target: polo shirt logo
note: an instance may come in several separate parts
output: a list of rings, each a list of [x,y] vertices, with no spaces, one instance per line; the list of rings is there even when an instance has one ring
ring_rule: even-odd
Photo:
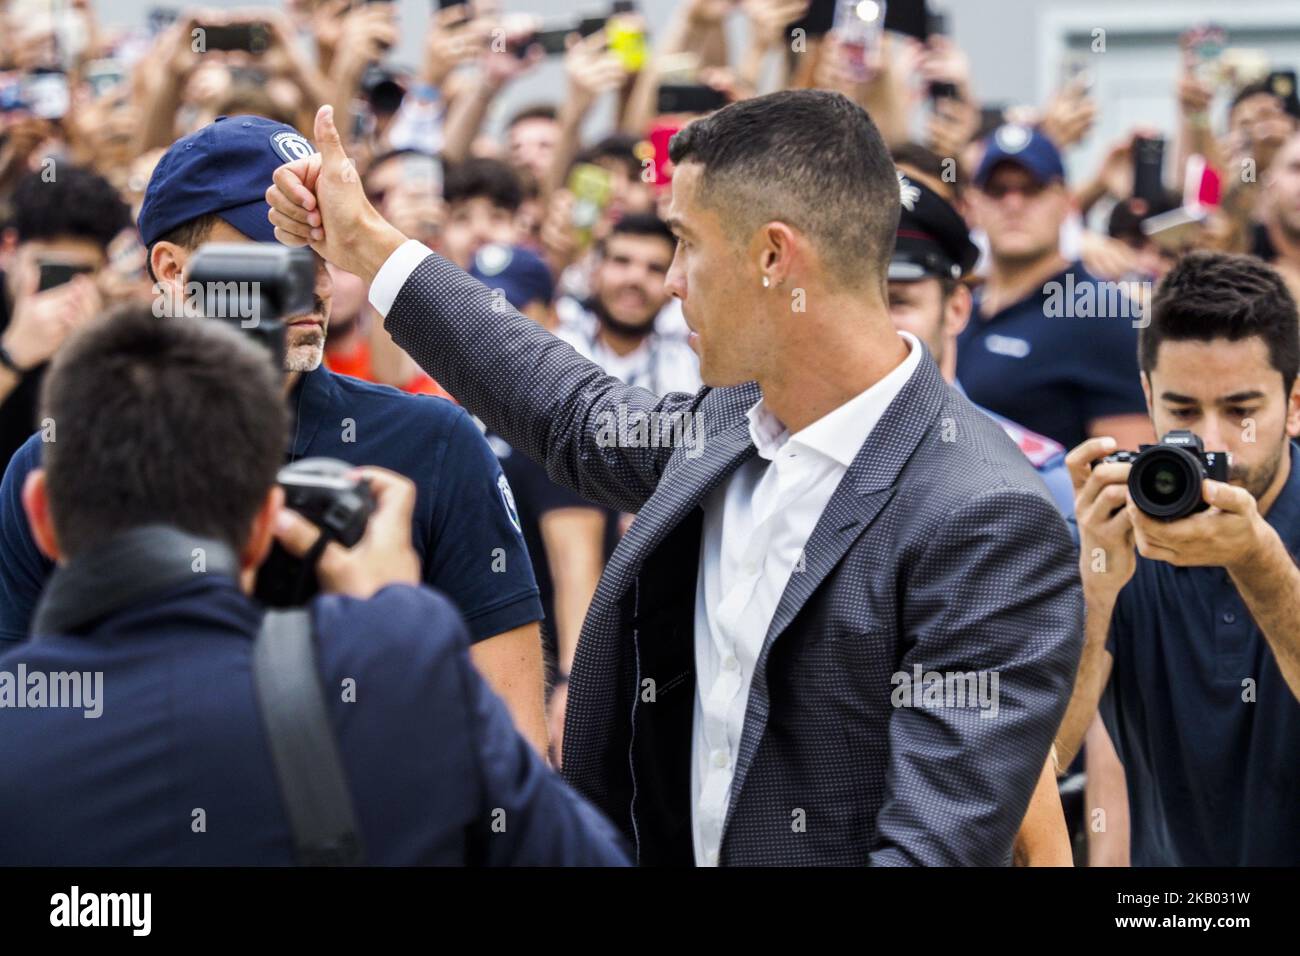
[[[1023,339],[994,334],[986,337],[984,341],[985,347],[989,352],[1009,357],[1020,359],[1024,358],[1030,354],[1031,346],[1029,342]]]
[[[522,527],[511,488],[505,475],[501,474],[498,478],[497,485],[507,514],[512,524],[518,533],[522,535]]]

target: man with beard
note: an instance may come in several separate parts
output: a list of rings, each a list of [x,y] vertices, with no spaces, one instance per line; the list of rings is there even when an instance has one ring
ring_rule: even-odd
[[[546,752],[538,594],[509,487],[495,457],[469,415],[448,401],[401,393],[330,372],[321,365],[334,288],[324,262],[318,259],[314,306],[311,314],[287,317],[284,393],[296,420],[286,461],[327,456],[358,465],[376,465],[406,476],[417,484],[412,540],[421,560],[423,581],[447,594],[465,617],[472,640],[471,659],[506,704],[519,731],[542,753]],[[277,166],[315,151],[294,128],[256,116],[224,117],[177,141],[160,161],[147,188],[138,223],[158,297],[156,313],[180,317],[188,296],[185,273],[191,254],[205,242],[275,242],[264,194]],[[0,637],[19,641],[27,636],[30,619],[53,564],[39,551],[22,516],[21,493],[28,474],[40,467],[43,434],[37,433],[15,455],[0,485]],[[263,568],[259,592],[269,574]]]
[[[620,219],[597,248],[597,260],[591,281],[592,297],[584,306],[572,299],[562,299],[557,307],[561,324],[558,336],[586,358],[601,366],[606,372],[630,385],[640,386],[659,396],[676,391],[692,393],[701,386],[698,360],[686,341],[656,331],[656,319],[671,297],[665,282],[677,243],[665,223],[651,214],[629,214]]]
[[[1098,707],[1127,774],[1133,865],[1207,866],[1300,864],[1300,806],[1292,797],[1300,783],[1300,599],[1300,449],[1291,440],[1300,434],[1300,330],[1295,303],[1276,272],[1252,257],[1193,252],[1171,269],[1154,298],[1151,324],[1140,332],[1141,383],[1157,433],[1188,429],[1210,450],[1230,453],[1229,483],[1205,479],[1200,486],[1205,509],[1174,520],[1155,519],[1137,507],[1127,483],[1132,464],[1100,461],[1118,448],[1113,438],[1090,438],[1067,455],[1074,483],[1086,609],[1086,644],[1071,702],[1057,736],[1061,760],[1070,760]]]

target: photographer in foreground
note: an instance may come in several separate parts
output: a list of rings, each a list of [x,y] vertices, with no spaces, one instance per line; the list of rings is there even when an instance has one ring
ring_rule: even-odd
[[[1108,460],[1117,449],[1114,439],[1090,438],[1069,453],[1081,543],[1080,564],[1086,599],[1086,644],[1076,686],[1057,740],[1062,763],[1071,759],[1098,707],[1126,771],[1133,865],[1300,865],[1300,806],[1292,797],[1300,786],[1300,589],[1300,449],[1290,440],[1300,434],[1300,334],[1295,303],[1276,271],[1251,258],[1195,252],[1172,268],[1154,298],[1151,321],[1138,340],[1142,379],[1153,424],[1167,447],[1130,462]],[[1180,429],[1195,435],[1202,445],[1171,449]],[[1232,455],[1230,468],[1219,464],[1224,451]],[[1217,471],[1227,482],[1200,477]],[[1148,512],[1175,511],[1163,519]]]
[[[0,846],[7,864],[74,865],[285,865],[302,845],[268,708],[260,660],[262,612],[250,597],[253,577],[276,535],[292,553],[304,554],[320,533],[301,517],[282,509],[283,492],[275,483],[290,423],[266,352],[217,321],[157,319],[146,309],[106,319],[69,342],[55,359],[43,390],[42,413],[58,422],[59,436],[23,485],[22,504],[42,552],[59,563],[36,612],[33,638],[0,654],[0,672],[28,674],[99,675],[92,708],[32,704],[6,712],[0,743]],[[420,564],[410,537],[415,485],[390,471],[370,467],[361,471],[377,501],[364,536],[350,551],[329,544],[318,567],[324,593],[309,604],[323,718],[350,801],[359,861],[374,864],[618,864],[627,860],[610,825],[551,773],[510,723],[506,710],[470,664],[466,628],[449,601],[420,585]]]
[[[515,723],[541,753],[547,752],[542,693],[541,606],[525,545],[499,463],[469,416],[450,402],[409,395],[333,373],[321,365],[334,288],[323,261],[318,260],[311,311],[285,316],[286,348],[281,393],[295,417],[283,453],[289,461],[318,457],[382,466],[414,480],[418,492],[413,514],[413,538],[421,559],[423,581],[449,596],[465,620],[471,634],[473,662],[507,704]],[[256,116],[232,116],[219,119],[173,144],[157,165],[144,196],[138,224],[155,287],[157,313],[175,317],[186,310],[191,259],[201,244],[273,242],[264,194],[277,167],[291,157],[311,154],[314,147],[291,127]],[[17,502],[26,474],[39,466],[47,434],[36,434],[14,456],[0,487],[0,639],[22,640],[51,564],[41,556],[25,527]],[[276,606],[298,602],[269,599],[279,582],[297,579],[297,570],[277,549],[258,581],[258,595]]]

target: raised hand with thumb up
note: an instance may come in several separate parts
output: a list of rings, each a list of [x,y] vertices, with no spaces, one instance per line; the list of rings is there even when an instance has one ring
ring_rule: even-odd
[[[406,239],[369,204],[353,161],[345,154],[330,105],[323,105],[315,116],[314,137],[318,152],[277,168],[265,198],[271,207],[268,217],[280,242],[290,246],[308,245],[327,261],[370,282],[390,254]]]

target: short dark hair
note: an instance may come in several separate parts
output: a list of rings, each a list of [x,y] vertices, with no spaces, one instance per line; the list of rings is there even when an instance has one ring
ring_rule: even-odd
[[[480,197],[487,198],[492,205],[514,213],[518,210],[523,200],[523,187],[519,176],[510,165],[499,160],[486,158],[471,158],[450,166],[445,170],[444,187],[444,199],[448,204]]]
[[[372,157],[366,165],[363,177],[369,177],[372,172],[392,159],[410,156],[416,156],[436,160],[436,155],[410,146],[391,149],[381,152]]]
[[[670,140],[670,159],[679,166],[688,161],[702,165],[701,192],[705,202],[723,210],[735,238],[747,237],[766,221],[781,220],[810,236],[838,279],[846,285],[861,285],[864,278],[884,283],[901,210],[898,177],[889,152],[874,123],[862,108],[840,93],[800,88],[738,101],[688,125]]]
[[[539,103],[524,107],[515,113],[509,120],[506,127],[507,130],[513,129],[516,125],[529,120],[538,119],[550,121],[556,121],[558,117],[558,110],[556,106],[550,103]]]
[[[892,157],[896,166],[907,165],[928,176],[949,188],[954,200],[960,200],[964,192],[960,176],[955,176],[950,180],[944,178],[949,168],[946,164],[953,161],[940,156],[925,146],[914,141],[909,141],[895,146],[892,151]]]
[[[1266,80],[1260,80],[1243,85],[1233,96],[1228,109],[1228,116],[1231,117],[1241,103],[1258,95],[1268,95],[1277,99],[1279,103],[1284,105],[1285,101],[1269,84]]]
[[[1210,341],[1220,337],[1235,341],[1258,335],[1267,345],[1272,365],[1281,373],[1285,390],[1289,393],[1300,369],[1300,323],[1295,302],[1281,276],[1274,269],[1252,256],[1196,251],[1183,256],[1166,275],[1153,297],[1150,323],[1139,331],[1139,363],[1148,376],[1156,364],[1159,346],[1164,341]]]
[[[60,165],[48,181],[41,173],[30,173],[17,181],[12,197],[12,224],[19,242],[73,238],[92,241],[105,250],[115,237],[131,224],[130,209],[107,180],[88,169],[70,165]]]
[[[577,157],[576,162],[598,163],[602,161],[612,162],[622,166],[630,179],[636,180],[640,177],[642,170],[642,161],[638,154],[638,147],[642,141],[639,137],[628,134],[610,134],[585,150]]]
[[[152,263],[152,251],[158,242],[167,241],[191,252],[207,239],[221,216],[215,213],[206,213],[180,224],[156,238],[146,249],[146,269],[151,280],[157,281],[157,277],[154,273]]]
[[[607,236],[598,243],[598,252],[603,254],[609,240],[618,235],[647,236],[662,239],[672,251],[676,244],[676,239],[665,222],[652,213],[629,213],[622,216],[611,228]]]
[[[117,533],[148,524],[165,524],[239,548],[246,543],[249,527],[285,458],[289,417],[281,392],[281,378],[265,351],[221,321],[187,318],[159,319],[148,306],[131,306],[75,334],[57,354],[44,381],[41,396],[42,417],[53,420],[57,439],[42,446],[53,524],[62,551],[71,557]]]

